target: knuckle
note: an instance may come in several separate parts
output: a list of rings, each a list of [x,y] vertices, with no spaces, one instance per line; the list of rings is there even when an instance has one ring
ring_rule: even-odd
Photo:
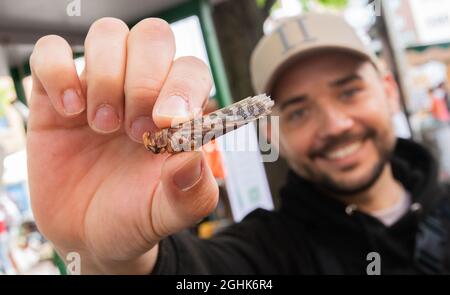
[[[145,79],[141,79],[137,81],[133,81],[133,83],[128,84],[125,88],[125,92],[126,96],[132,100],[143,100],[147,101],[150,99],[156,98],[159,94],[161,86],[161,82],[155,79],[149,78]]]
[[[109,17],[104,17],[97,20],[92,24],[90,29],[93,30],[97,30],[101,32],[113,32],[117,31],[122,32],[128,32],[129,30],[127,24],[123,21],[117,18]]]
[[[176,62],[188,65],[188,66],[192,66],[205,71],[209,71],[209,69],[205,62],[199,58],[194,56],[183,56],[178,58],[177,58],[175,62]]]
[[[55,63],[49,64],[45,64],[46,66],[39,67],[39,66],[35,69],[36,73],[43,79],[52,79],[56,77],[66,77],[70,76],[72,70],[68,67],[66,65],[54,62]]]
[[[184,69],[183,71],[185,76],[185,81],[195,80],[195,83],[202,83],[206,88],[210,88],[212,85],[212,79],[210,71],[208,66],[205,62],[198,58],[193,56],[185,56],[177,59],[174,63],[174,67],[180,67]]]
[[[123,79],[119,75],[115,75],[108,73],[98,73],[94,75],[92,75],[87,77],[88,87],[89,89],[89,85],[97,85],[95,86],[99,88],[112,89],[119,89],[123,88]]]
[[[203,80],[198,78],[198,76],[194,77],[184,76],[172,76],[171,79],[169,88],[167,92],[173,95],[179,95],[183,97],[190,98],[194,94],[198,94],[199,92],[203,92],[203,90],[209,89],[209,83]]]
[[[44,36],[39,39],[38,40],[35,45],[35,50],[37,49],[44,48],[48,46],[61,45],[61,44],[66,45],[67,43],[65,39],[60,36],[56,35],[48,35]]]
[[[194,213],[196,218],[200,218],[204,217],[208,215],[215,210],[216,206],[217,206],[218,200],[219,191],[217,185],[210,185],[201,192],[199,192],[199,195],[204,197],[199,197],[194,204],[195,208]]]
[[[197,87],[195,81],[198,80],[194,77],[185,76],[177,75],[179,76],[174,75],[171,77],[170,84],[170,88],[171,92],[177,92],[188,93],[192,91],[190,91],[193,87]]]
[[[157,18],[147,18],[142,20],[134,26],[131,30],[132,34],[136,33],[140,33],[155,37],[161,39],[169,37],[169,38],[173,38],[173,34],[169,24],[164,20]]]
[[[48,52],[49,47],[70,47],[65,39],[57,35],[47,35],[42,37],[35,43],[33,50],[33,51],[30,57],[30,64],[32,67],[41,65],[42,58],[44,53]],[[46,60],[43,62],[45,63],[48,61]]]

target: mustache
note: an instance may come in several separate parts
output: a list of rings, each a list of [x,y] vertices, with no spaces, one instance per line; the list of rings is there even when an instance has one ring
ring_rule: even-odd
[[[340,146],[342,146],[348,143],[356,141],[361,141],[370,138],[374,137],[377,133],[372,129],[365,129],[364,131],[356,133],[354,132],[348,132],[335,136],[331,136],[327,137],[319,147],[313,149],[309,154],[311,158],[323,156],[331,150],[335,149]]]

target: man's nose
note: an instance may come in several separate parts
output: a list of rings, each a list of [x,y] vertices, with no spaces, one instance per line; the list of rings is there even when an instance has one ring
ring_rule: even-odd
[[[319,120],[319,124],[318,135],[322,138],[333,136],[337,136],[352,128],[354,122],[352,118],[344,111],[338,108],[330,106],[323,109],[320,116]]]

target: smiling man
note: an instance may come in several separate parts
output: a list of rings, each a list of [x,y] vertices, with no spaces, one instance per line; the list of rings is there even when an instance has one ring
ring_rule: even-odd
[[[275,100],[274,113],[280,116],[280,128],[270,133],[280,139],[280,151],[292,167],[286,185],[281,192],[281,208],[276,211],[257,210],[249,214],[242,222],[231,226],[208,240],[203,240],[183,231],[214,210],[217,200],[217,185],[200,152],[186,152],[170,156],[150,154],[143,149],[141,137],[145,131],[168,127],[172,118],[189,117],[190,110],[203,105],[212,85],[210,75],[204,63],[192,57],[184,57],[174,60],[175,46],[173,35],[167,23],[158,19],[144,19],[130,30],[121,20],[107,18],[96,21],[90,28],[85,44],[86,68],[81,77],[76,74],[70,47],[63,38],[48,35],[38,41],[30,61],[34,81],[27,143],[30,190],[34,215],[39,228],[53,243],[63,257],[73,252],[80,254],[81,273],[176,274],[357,274],[446,273],[450,271],[449,250],[449,188],[437,182],[438,166],[426,149],[411,141],[396,139],[391,118],[399,110],[397,86],[391,75],[382,71],[375,59],[344,20],[333,15],[307,14],[286,21],[259,42],[252,56],[251,71],[256,93],[269,92]]]
[[[364,259],[373,251],[380,255],[382,273],[448,272],[450,246],[447,242],[450,215],[449,204],[449,189],[437,182],[437,164],[423,147],[411,141],[396,139],[392,119],[399,110],[399,93],[392,75],[381,69],[376,58],[364,45],[349,25],[341,18],[329,15],[309,14],[303,17],[295,17],[285,22],[259,43],[252,57],[252,75],[256,92],[269,92],[276,102],[275,113],[280,116],[280,130],[271,130],[280,139],[280,152],[288,162],[291,169],[288,181],[282,192],[282,211],[287,216],[296,216],[306,228],[303,238],[316,246],[313,255],[319,262],[313,272],[336,273],[364,273]],[[436,228],[430,229],[427,225],[431,219],[437,221]]]

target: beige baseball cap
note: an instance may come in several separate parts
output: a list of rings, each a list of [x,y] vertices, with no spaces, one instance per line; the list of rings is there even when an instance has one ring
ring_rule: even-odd
[[[253,87],[256,93],[270,93],[272,86],[277,75],[297,59],[315,51],[327,49],[334,49],[351,53],[365,58],[373,63],[378,70],[380,69],[377,58],[371,50],[367,48],[350,25],[340,16],[329,14],[308,13],[300,16],[287,18],[280,23],[272,32],[261,39],[253,51],[250,62],[250,68]]]

